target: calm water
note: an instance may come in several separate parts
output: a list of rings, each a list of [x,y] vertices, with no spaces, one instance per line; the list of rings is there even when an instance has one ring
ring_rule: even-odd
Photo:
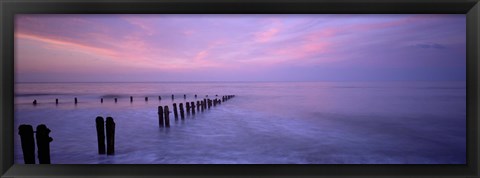
[[[52,130],[50,134],[54,141],[50,143],[52,164],[153,164],[176,163],[185,164],[196,163],[268,163],[336,164],[464,164],[466,160],[466,97],[465,82],[376,82],[366,83],[344,82],[278,82],[276,83],[24,83],[16,85],[15,128],[22,124],[30,124],[35,127],[39,124],[45,124]],[[167,105],[172,109],[171,93],[178,97],[174,102],[196,101],[193,95],[197,94],[199,99],[208,95],[210,99],[218,95],[234,94],[238,96],[209,110],[191,115],[182,120],[175,121],[172,113],[170,117],[171,128],[158,128],[157,107]],[[96,116],[112,116],[116,123],[115,156],[98,155],[95,121]],[[15,133],[15,163],[24,164],[19,137]],[[73,97],[78,97],[79,103],[74,106]],[[59,98],[61,104],[55,105],[55,98]],[[35,98],[39,103],[35,106],[31,104]],[[145,96],[150,96],[148,103],[143,100]],[[130,103],[129,98],[134,95],[134,102]],[[118,103],[114,103],[115,96],[119,98]],[[187,99],[183,100],[183,94],[187,94]],[[104,103],[99,102],[103,96]],[[163,97],[159,102],[158,96]]]

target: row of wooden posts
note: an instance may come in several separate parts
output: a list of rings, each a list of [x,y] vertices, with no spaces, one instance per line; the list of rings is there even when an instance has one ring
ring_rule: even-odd
[[[227,101],[235,96],[236,95],[225,95],[224,97],[223,95],[221,100],[216,98],[212,100],[210,99],[205,98],[202,100],[197,100],[196,102],[196,106],[194,101],[185,103],[185,107],[187,115],[191,113],[193,114],[194,116],[197,109],[197,112],[202,112],[205,110],[222,103],[223,102]],[[162,127],[170,127],[170,121],[169,114],[171,113],[168,106],[158,106],[159,126]],[[177,119],[178,121],[178,111],[180,111],[180,116],[182,120],[185,118],[185,112],[183,103],[179,103],[178,108],[177,107],[177,103],[173,103],[173,113],[176,121]]]
[[[35,142],[34,135],[35,135],[37,146],[38,152],[38,156],[39,164],[50,164],[50,143],[54,140],[49,136],[50,130],[46,125],[42,124],[37,126],[36,131],[34,131],[32,126],[23,124],[19,126],[19,133],[21,141],[21,145],[25,164],[35,164]]]
[[[78,99],[76,96],[74,99],[74,104],[78,104]],[[38,103],[36,99],[33,99],[35,100],[31,103],[34,105],[37,105]],[[130,102],[133,102],[134,100],[133,96],[130,96]],[[59,100],[57,97],[55,100],[56,105],[57,104],[59,104]],[[118,102],[118,98],[114,98],[114,102],[116,103]],[[175,97],[172,93],[171,98],[173,101],[175,98]],[[104,98],[101,98],[100,101],[102,103],[104,102]],[[144,100],[147,101],[148,101],[149,97],[145,97]],[[160,96],[158,96],[158,100],[160,100],[163,98]],[[185,93],[184,96],[183,94],[185,100],[187,97]],[[197,95],[195,94],[194,96],[196,100],[197,96]],[[232,95],[226,95],[229,96],[234,96]],[[205,96],[208,98],[208,95]],[[217,94],[216,96],[218,96]]]
[[[34,133],[32,125],[19,125],[19,134],[21,138],[21,142],[25,164],[35,164],[35,142],[33,136],[36,132],[36,136],[38,151],[39,164],[50,164],[50,142],[54,140],[49,136],[50,130],[43,124],[37,126],[37,131]],[[112,117],[106,117],[106,122],[100,115],[95,119],[97,132],[98,148],[98,154],[114,155],[115,135],[115,123]],[[196,106],[194,102],[185,102],[187,116],[190,113],[195,114],[195,109],[200,112],[227,101],[236,95],[224,95],[221,100],[216,98],[212,100],[206,98],[196,101]],[[168,106],[158,106],[159,124],[160,127],[170,127],[169,117],[170,111]],[[179,108],[182,121],[185,117],[185,112],[183,103],[179,103]],[[175,120],[178,120],[178,115],[177,104],[173,102],[173,111]],[[144,99],[148,102],[148,96]],[[172,100],[174,100],[174,95],[172,95]],[[75,103],[77,103],[77,98],[75,98]],[[131,102],[134,100],[130,97]],[[186,95],[183,96],[186,100]],[[33,103],[36,104],[36,99]],[[117,100],[115,97],[115,103]]]

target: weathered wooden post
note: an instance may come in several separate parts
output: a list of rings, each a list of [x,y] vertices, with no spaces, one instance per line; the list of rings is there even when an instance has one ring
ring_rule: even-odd
[[[21,141],[21,145],[23,153],[24,163],[27,164],[35,164],[35,147],[34,134],[33,127],[30,125],[25,125],[23,124],[19,126],[19,130],[18,134],[20,135]]]
[[[148,102],[148,97],[145,97],[145,101]]]
[[[113,99],[115,100],[115,103],[117,103],[117,98]]]
[[[52,131],[43,124],[40,125],[38,125],[36,131],[36,137],[38,150],[38,154],[39,164],[50,164],[50,142],[54,141],[53,140],[49,135],[49,133]]]
[[[195,93],[195,98],[197,98],[197,95]]]
[[[101,103],[103,103],[103,98],[101,98]]]
[[[158,99],[161,100],[161,96],[159,96]]]
[[[207,99],[204,99],[203,102],[203,109],[206,109]]]
[[[191,105],[192,113],[194,116],[195,112],[195,104],[192,100]]]
[[[31,103],[34,105],[38,104],[37,103],[37,100],[35,100]]]
[[[57,106],[59,102],[57,97],[55,101],[56,102]]]
[[[77,97],[74,98],[74,103],[77,104],[78,102]]]
[[[178,116],[177,105],[176,103],[173,103],[173,108],[175,120],[178,120]]]
[[[184,99],[186,99],[186,94],[184,94]]]
[[[98,116],[95,121],[96,121],[97,138],[98,144],[98,153],[101,154],[105,154],[105,131],[104,121],[103,117],[99,116]]]
[[[132,104],[133,100],[133,97],[131,95],[130,97],[130,101]]]
[[[197,101],[197,110],[199,113],[200,110],[200,105],[201,107],[200,102],[201,101]]]
[[[208,109],[210,109],[212,105],[212,100],[208,99]]]
[[[188,115],[190,112],[190,103],[188,102],[186,102],[186,109]]]
[[[158,106],[158,111],[159,127],[164,127],[164,113],[163,108],[162,106]]]
[[[174,99],[174,95],[172,93],[171,97],[173,101]]]
[[[180,103],[179,105],[180,109],[181,118],[183,121],[184,117],[184,112],[183,103]]]
[[[217,102],[217,99],[214,99],[213,102],[213,106],[216,106]]]
[[[169,128],[170,127],[169,116],[170,111],[169,110],[168,106],[165,106],[164,109],[165,118],[164,116],[165,120],[165,127]]]
[[[114,155],[114,147],[115,129],[115,123],[112,117],[107,117],[106,120],[106,129],[107,151],[107,155]]]

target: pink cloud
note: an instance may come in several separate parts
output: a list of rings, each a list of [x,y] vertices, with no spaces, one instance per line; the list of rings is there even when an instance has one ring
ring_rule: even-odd
[[[268,42],[274,37],[278,34],[279,30],[280,29],[275,28],[271,28],[265,31],[259,32],[255,34],[255,41],[257,42],[264,43]]]
[[[196,61],[201,60],[202,60],[206,57],[208,56],[208,51],[204,50],[198,53],[197,54],[194,58]]]
[[[51,47],[58,48],[64,50],[73,50],[78,52],[89,53],[93,53],[98,55],[112,57],[118,55],[114,51],[107,49],[95,47],[77,43],[57,39],[49,38],[41,36],[29,34],[19,33],[15,33],[15,38],[32,40],[39,41],[45,43],[47,43]]]

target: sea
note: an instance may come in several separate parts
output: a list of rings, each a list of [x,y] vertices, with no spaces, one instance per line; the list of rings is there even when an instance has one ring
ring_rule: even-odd
[[[18,127],[22,124],[36,125],[45,124],[51,131],[50,155],[52,164],[466,164],[466,81],[391,81],[375,81],[371,82],[162,82],[140,83],[15,83],[14,138],[15,164],[24,164]],[[115,124],[115,155],[98,155],[97,138],[95,120],[96,116],[113,117]],[[173,117],[172,103],[182,103],[217,98],[221,99],[223,95],[235,95],[235,97],[211,108],[191,114],[186,114],[184,119]],[[157,106],[170,106],[170,128],[159,127]],[[76,96],[78,103],[73,103]],[[32,104],[33,100],[37,101],[36,105]]]

